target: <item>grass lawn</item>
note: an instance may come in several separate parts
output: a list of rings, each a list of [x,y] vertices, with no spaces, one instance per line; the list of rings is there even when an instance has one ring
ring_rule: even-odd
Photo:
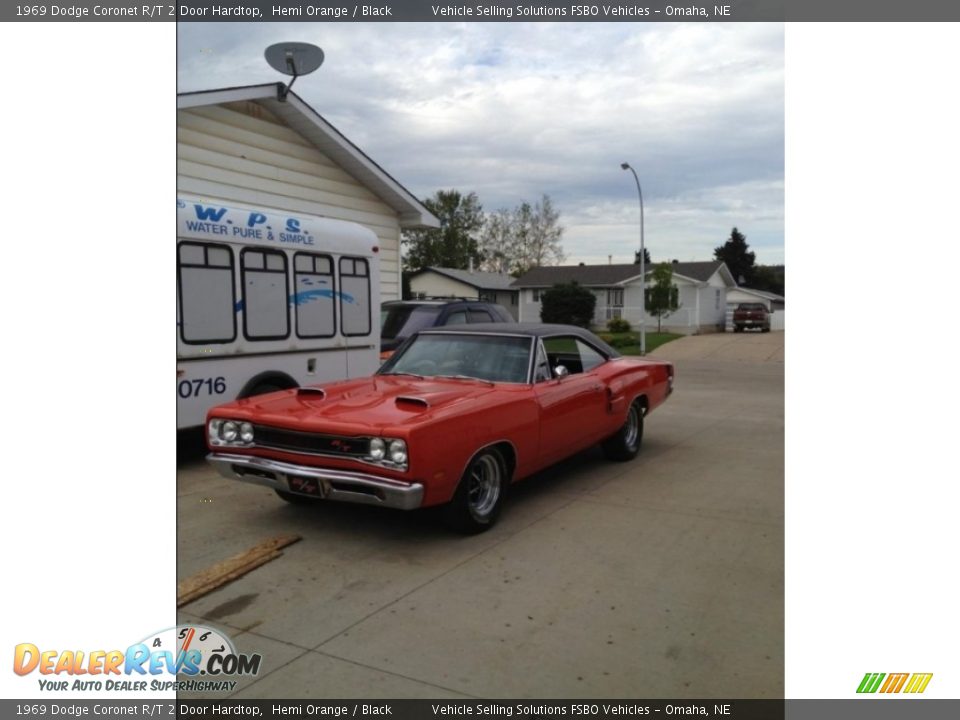
[[[614,347],[623,355],[640,355],[639,338],[639,332],[618,333],[600,332],[599,336]],[[685,336],[681,334],[661,332],[646,332],[646,349],[648,353],[666,343]]]

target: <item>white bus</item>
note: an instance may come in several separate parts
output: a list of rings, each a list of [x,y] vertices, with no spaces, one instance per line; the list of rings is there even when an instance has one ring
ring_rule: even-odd
[[[373,309],[379,309],[379,250],[374,232],[353,223],[268,209],[230,207],[217,202],[177,197],[177,429],[203,425],[208,408],[235,399],[302,385],[372,374],[378,366],[379,329]]]

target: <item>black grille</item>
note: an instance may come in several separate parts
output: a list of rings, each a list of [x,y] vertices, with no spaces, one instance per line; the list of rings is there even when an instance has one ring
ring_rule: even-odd
[[[329,455],[340,455],[348,457],[365,457],[368,453],[369,438],[362,438],[335,436],[304,432],[257,425],[254,429],[254,441],[257,446],[282,450],[291,450],[300,452]]]

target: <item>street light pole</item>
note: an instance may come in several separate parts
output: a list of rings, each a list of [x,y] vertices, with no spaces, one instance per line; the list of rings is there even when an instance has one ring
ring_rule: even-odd
[[[644,216],[643,199],[641,186],[636,172],[627,162],[623,162],[620,167],[624,170],[630,170],[634,177],[638,190],[640,209],[640,276],[641,280],[640,284],[641,294],[640,337],[640,353],[642,356],[646,354],[646,341],[645,324],[646,320],[645,299],[645,260],[644,237]]]

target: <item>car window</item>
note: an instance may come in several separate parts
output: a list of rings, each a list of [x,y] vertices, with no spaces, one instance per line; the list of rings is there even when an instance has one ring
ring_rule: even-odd
[[[559,364],[564,366],[570,374],[582,373],[592,369],[606,361],[606,357],[578,338],[571,336],[555,336],[543,339],[551,374]]]
[[[444,322],[443,325],[452,325],[467,324],[467,315],[465,311],[457,311],[451,313]]]
[[[391,340],[397,338],[405,338],[424,328],[432,327],[435,323],[441,309],[439,306],[422,305],[393,305],[383,307],[381,314],[381,338]]]
[[[542,344],[538,343],[537,348],[537,358],[534,373],[534,382],[537,383],[549,380],[552,378],[550,365]]]
[[[606,358],[590,346],[580,340],[576,341],[583,369],[585,372],[591,370],[604,362]]]
[[[393,356],[380,370],[380,374],[407,373],[427,376],[444,377],[473,378],[495,382],[527,383],[532,338],[519,336],[476,335],[453,333],[422,333],[401,351]]]
[[[494,322],[493,318],[486,310],[478,309],[469,309],[469,319],[471,323],[479,323]]]

